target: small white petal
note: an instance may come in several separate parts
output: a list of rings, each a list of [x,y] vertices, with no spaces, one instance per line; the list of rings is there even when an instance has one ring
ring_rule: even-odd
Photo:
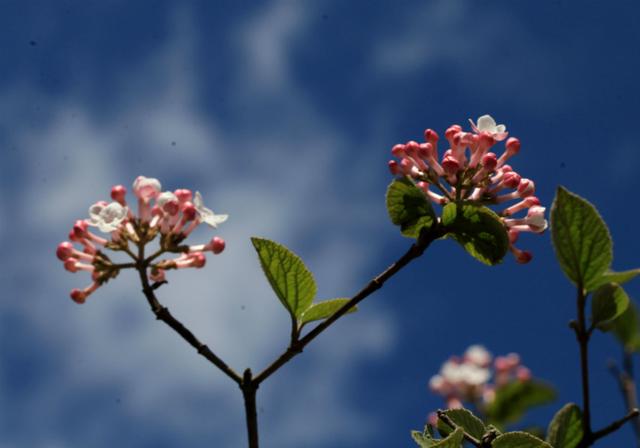
[[[495,127],[496,129],[496,123],[494,119],[489,115],[484,115],[480,117],[479,117],[477,121],[477,126],[480,131],[496,132]]]

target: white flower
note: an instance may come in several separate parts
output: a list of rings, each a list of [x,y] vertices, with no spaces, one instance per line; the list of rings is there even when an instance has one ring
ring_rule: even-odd
[[[228,215],[217,215],[211,210],[205,207],[200,192],[196,191],[193,203],[196,208],[200,221],[205,223],[214,228],[217,228],[217,225],[223,223],[228,219]]]
[[[500,141],[504,140],[507,136],[506,127],[504,124],[497,125],[495,120],[489,115],[484,115],[479,117],[476,124],[470,118],[469,121],[472,128],[476,133],[487,132],[493,135],[496,141]]]
[[[99,202],[90,206],[89,213],[90,217],[88,224],[99,228],[99,230],[105,233],[110,233],[118,229],[119,225],[127,218],[127,208],[116,202],[108,204],[104,202]]]
[[[537,206],[530,207],[526,218],[526,222],[532,230],[537,233],[540,233],[547,229],[548,223],[544,216],[545,211],[545,207]]]
[[[441,373],[442,377],[449,383],[459,386],[478,386],[484,384],[489,380],[491,375],[489,370],[467,362],[461,363],[453,361],[448,361],[442,366]]]
[[[172,216],[178,213],[180,204],[177,196],[173,192],[167,191],[158,195],[156,199],[156,204],[164,211],[168,213]]]
[[[146,202],[157,197],[160,193],[161,189],[161,185],[158,179],[152,178],[147,178],[143,176],[138,176],[135,180],[133,184],[133,190],[135,195],[140,199]]]
[[[483,346],[479,345],[471,345],[466,351],[464,355],[464,359],[469,362],[480,367],[487,367],[491,363],[492,357],[491,353],[486,350]]]

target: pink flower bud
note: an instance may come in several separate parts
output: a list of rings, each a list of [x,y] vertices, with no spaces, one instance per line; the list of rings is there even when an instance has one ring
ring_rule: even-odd
[[[388,167],[392,175],[397,176],[401,174],[400,169],[398,163],[394,160],[390,160],[388,163]]]
[[[112,187],[111,192],[111,198],[115,201],[119,203],[123,206],[125,206],[126,202],[125,198],[127,190],[126,189],[123,185],[116,185]]]
[[[406,154],[413,157],[417,155],[420,146],[418,142],[414,141],[410,141],[406,143],[405,148]]]
[[[195,219],[197,211],[196,208],[192,202],[186,201],[182,206],[183,219],[186,221],[190,221],[194,219]]]
[[[496,154],[490,152],[490,153],[485,154],[482,158],[482,166],[485,171],[489,173],[493,171],[495,168],[497,164],[497,158]]]
[[[86,234],[88,228],[88,224],[83,220],[77,220],[74,224],[72,231],[77,238],[84,238]]]
[[[181,205],[182,204],[192,200],[193,196],[192,192],[188,189],[178,189],[174,191],[175,196],[177,197]]]
[[[519,184],[517,190],[520,196],[520,197],[524,198],[532,195],[535,194],[535,185],[533,181],[528,179],[522,179]]]
[[[73,273],[77,272],[78,268],[77,265],[78,261],[77,259],[72,257],[68,257],[64,262],[64,268],[68,271]]]
[[[405,146],[406,145],[399,144],[395,144],[391,150],[393,156],[400,158],[404,157],[406,155]]]
[[[511,171],[510,171],[506,173],[505,173],[502,180],[503,185],[507,188],[516,188],[520,185],[521,181],[521,176],[515,172]]]
[[[460,167],[460,163],[453,156],[449,155],[444,158],[442,162],[442,166],[445,171],[448,175],[452,175],[456,173]]]
[[[434,149],[433,145],[430,143],[423,143],[425,144],[420,144],[418,152],[418,156],[423,159],[429,160],[435,157]]]
[[[482,150],[487,149],[494,145],[496,141],[492,134],[488,132],[485,131],[478,134],[478,142],[479,148],[484,149]]]
[[[197,252],[195,253],[190,255],[191,262],[191,266],[197,268],[201,268],[205,266],[206,262],[206,256],[201,252]]]
[[[212,248],[212,252],[215,254],[219,254],[224,251],[226,245],[225,241],[221,238],[217,237],[214,237],[211,242]]]
[[[514,254],[516,261],[520,264],[526,264],[530,262],[533,258],[533,256],[531,252],[527,251],[516,251],[518,252],[514,252]]]
[[[73,245],[69,242],[64,242],[60,243],[58,247],[57,246],[56,254],[58,258],[62,261],[64,261],[71,257],[74,251],[74,249]]]
[[[531,371],[526,367],[522,366],[519,366],[516,371],[516,377],[518,380],[522,382],[529,381],[532,377]]]
[[[439,136],[436,131],[435,131],[431,129],[426,129],[424,132],[425,141],[430,143],[435,146],[439,139]]]
[[[506,151],[512,155],[514,155],[518,153],[520,149],[521,144],[519,140],[519,139],[512,137],[507,139],[505,146],[506,147]]]
[[[85,303],[86,299],[86,295],[83,291],[76,288],[71,291],[70,296],[73,301],[79,304],[81,304]]]
[[[457,125],[451,125],[445,132],[445,138],[451,142],[456,134],[462,131],[462,130],[461,126]]]

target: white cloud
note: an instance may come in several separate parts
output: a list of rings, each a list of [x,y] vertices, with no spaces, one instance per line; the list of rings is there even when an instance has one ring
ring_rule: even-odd
[[[107,196],[111,183],[129,183],[138,173],[172,180],[176,173],[191,173],[205,181],[213,171],[216,179],[193,187],[202,190],[209,206],[232,217],[219,231],[229,244],[224,254],[211,258],[203,271],[170,273],[170,284],[158,291],[159,298],[195,333],[238,370],[250,364],[256,372],[284,348],[289,333],[286,317],[266,284],[247,238],[256,234],[280,240],[296,250],[306,239],[318,234],[329,243],[306,257],[325,293],[339,295],[356,291],[361,285],[360,268],[375,250],[363,239],[340,228],[336,215],[347,214],[352,206],[326,187],[331,178],[337,150],[346,145],[341,135],[305,104],[287,73],[287,43],[304,21],[303,9],[284,7],[281,1],[250,24],[255,33],[243,41],[247,65],[243,79],[257,99],[283,94],[281,105],[287,115],[296,116],[294,140],[280,137],[278,132],[259,135],[260,151],[254,151],[257,136],[224,130],[200,110],[197,72],[190,48],[197,36],[179,11],[174,41],[126,73],[122,87],[127,96],[113,99],[118,118],[96,120],[90,100],[79,96],[64,99],[40,98],[51,119],[33,126],[16,124],[14,139],[22,149],[27,170],[18,202],[29,205],[18,212],[24,225],[23,236],[32,260],[11,264],[13,272],[28,272],[39,280],[27,286],[33,294],[29,301],[4,302],[0,307],[25,314],[47,350],[53,350],[67,363],[51,376],[41,378],[40,391],[24,398],[21,407],[25,415],[37,416],[48,436],[65,437],[55,433],[57,415],[77,391],[114,383],[123,391],[122,405],[118,410],[137,419],[166,426],[185,434],[196,430],[193,413],[180,397],[202,394],[216,401],[218,419],[215,425],[223,433],[233,432],[229,443],[237,447],[244,441],[242,412],[237,387],[213,369],[171,331],[153,319],[134,276],[128,272],[103,287],[81,308],[64,297],[71,287],[89,283],[87,276],[66,274],[52,256],[57,241],[64,239],[74,219],[84,217],[89,204]],[[278,446],[299,446],[309,437],[319,444],[324,438],[352,440],[362,438],[362,425],[375,429],[375,415],[362,415],[342,396],[352,379],[348,374],[362,358],[384,355],[393,343],[393,324],[373,307],[352,318],[352,325],[340,324],[308,349],[304,381],[296,371],[296,362],[282,370],[275,386],[258,398],[271,410],[262,434]],[[283,410],[277,403],[293,390],[316,403],[312,420],[298,421],[304,405],[295,402]],[[239,157],[223,148],[241,148],[257,164],[221,169]],[[10,108],[9,98],[20,103],[20,95],[5,95],[3,107]],[[166,146],[172,140],[179,141],[179,151]],[[86,421],[86,431],[101,431]],[[323,430],[315,427],[315,420],[322,420]],[[144,86],[165,87],[159,91]]]
[[[456,82],[475,96],[483,94],[493,97],[511,97],[513,101],[559,106],[565,101],[560,77],[555,73],[543,46],[527,29],[509,9],[497,5],[481,6],[475,2],[467,0],[438,0],[424,3],[420,7],[409,8],[399,23],[381,30],[377,33],[380,37],[374,46],[371,55],[372,70],[384,77],[403,78],[410,76],[424,76],[433,70],[449,72],[448,78]],[[433,89],[438,86],[426,86]]]

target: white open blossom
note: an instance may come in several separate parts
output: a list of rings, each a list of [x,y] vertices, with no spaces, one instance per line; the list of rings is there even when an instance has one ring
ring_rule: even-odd
[[[468,362],[462,363],[451,361],[447,361],[442,367],[440,374],[448,383],[455,385],[479,386],[488,382],[491,376],[490,370]]]
[[[217,215],[210,209],[204,206],[203,200],[201,195],[199,191],[196,191],[193,203],[196,208],[197,213],[200,221],[205,223],[214,228],[217,228],[217,225],[223,223],[228,219],[228,215],[225,214]]]
[[[157,197],[161,191],[161,185],[158,179],[152,178],[148,178],[144,176],[138,176],[135,180],[133,184],[133,190],[135,195],[140,199],[146,202]]]
[[[531,228],[538,233],[542,232],[547,229],[548,223],[544,215],[545,211],[545,207],[537,206],[532,206],[529,210],[527,217],[527,222],[530,228]]]
[[[489,115],[483,115],[477,119],[477,123],[475,123],[470,119],[469,121],[473,130],[477,133],[486,132],[492,134],[497,141],[503,140],[507,137],[506,126],[503,124],[496,124],[496,121]]]
[[[114,202],[107,204],[103,202],[99,202],[92,205],[89,210],[90,219],[87,221],[89,225],[98,227],[101,232],[108,233],[115,231],[127,217],[127,208],[116,202]]]
[[[464,355],[464,359],[478,366],[483,367],[488,367],[492,360],[492,355],[481,345],[476,345],[471,346],[466,350]]]

